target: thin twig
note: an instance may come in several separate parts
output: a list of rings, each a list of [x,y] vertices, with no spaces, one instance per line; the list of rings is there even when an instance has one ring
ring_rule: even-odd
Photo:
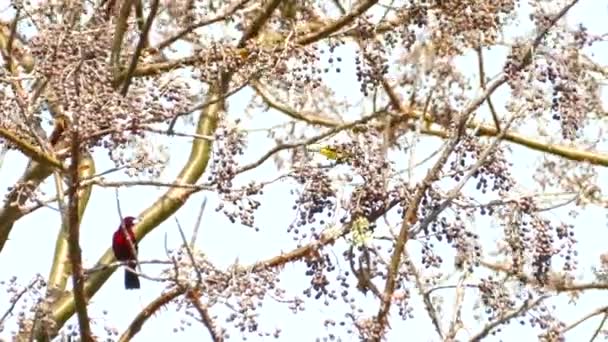
[[[544,295],[534,300],[528,299],[522,304],[520,308],[509,313],[504,314],[494,321],[488,324],[478,333],[471,338],[469,342],[476,342],[481,341],[494,329],[500,325],[503,324],[511,319],[519,316],[526,313],[529,310],[537,306],[540,302],[549,297],[549,295]]]
[[[425,310],[428,314],[435,329],[439,336],[441,340],[444,340],[444,334],[441,327],[441,323],[439,317],[430,297],[430,291],[425,291],[424,283],[421,276],[419,272],[415,266],[408,252],[404,248],[403,253],[406,260],[406,265],[409,267],[410,271],[414,276],[417,288],[423,299],[425,306]],[[385,298],[385,301],[391,301],[391,298]]]
[[[156,46],[156,49],[161,50],[169,46],[183,37],[197,29],[206,26],[213,24],[217,22],[222,21],[230,17],[240,9],[251,0],[241,0],[233,5],[220,15],[214,17],[209,19],[206,19],[191,25],[185,28],[173,36],[163,41]]]
[[[119,191],[118,187],[116,187],[115,192],[116,207],[119,215],[120,222],[122,223],[124,218],[123,214],[122,214],[119,196]],[[99,185],[99,184],[93,181],[89,182],[92,184],[94,184]]]
[[[121,95],[126,96],[128,89],[130,85],[133,73],[136,68],[141,52],[146,44],[147,38],[153,22],[159,7],[159,0],[152,0],[151,8],[143,30],[140,35],[139,40],[134,53],[130,64],[127,71],[121,91]]]
[[[202,220],[202,217],[206,207],[207,201],[207,197],[205,197],[201,205],[199,212],[190,241],[190,248],[194,248]]]
[[[151,186],[160,187],[177,188],[190,189],[194,191],[209,190],[213,190],[214,188],[207,184],[183,184],[172,182],[150,181],[143,180],[127,181],[107,181],[99,179],[90,179],[82,182],[81,186],[91,184],[96,185],[101,187],[116,188],[124,187],[143,186]],[[123,217],[119,209],[119,214],[122,220]]]
[[[519,117],[519,113],[512,116],[512,117],[504,129],[484,151],[480,155],[477,161],[462,178],[456,186],[448,192],[446,197],[441,204],[428,215],[419,225],[416,229],[411,231],[410,236],[413,237],[422,230],[425,230],[431,223],[435,221],[439,214],[445,210],[459,194],[461,190],[472,176],[486,163],[486,160],[503,139],[510,126],[515,119]]]
[[[485,72],[483,54],[482,48],[479,45],[476,49],[478,60],[478,64],[480,81],[480,85],[483,90],[486,87]],[[490,96],[488,96],[487,100],[488,106],[490,110],[497,132],[501,131],[500,121],[497,114]]]
[[[201,135],[193,133],[187,133],[177,132],[173,131],[169,132],[166,130],[162,130],[150,127],[145,127],[141,129],[144,131],[160,134],[166,135],[170,135],[184,137],[196,139],[201,139],[209,141],[215,141],[214,137],[206,135]]]
[[[604,313],[603,317],[600,323],[596,329],[595,329],[594,333],[590,339],[590,342],[593,342],[599,334],[601,331],[608,318],[608,313]]]
[[[11,71],[12,72],[13,71],[12,62],[12,57],[13,53],[12,48],[16,33],[17,23],[19,19],[22,8],[22,6],[17,6],[17,9],[14,20],[12,21],[10,29],[10,33],[6,48],[7,51],[6,55],[6,59],[7,69]]]
[[[344,15],[337,20],[330,24],[317,31],[311,33],[297,40],[297,45],[306,45],[328,36],[338,31],[355,20],[369,9],[379,1],[377,0],[364,0],[359,3],[352,11]]]
[[[0,319],[0,326],[1,328],[4,324],[5,320],[9,317],[19,301],[23,296],[26,293],[34,287],[41,279],[37,277],[33,280],[26,286],[20,291],[13,296],[10,300],[10,304],[11,303],[5,312]]]
[[[175,217],[176,225],[177,223],[178,230],[182,239],[182,243],[184,248],[185,248],[190,259],[192,264],[192,266],[195,270],[197,277],[197,283],[196,288],[197,288],[202,284],[203,280],[202,273],[197,264],[196,260],[192,251],[190,247],[187,242],[186,237],[181,226],[177,217]]]
[[[588,320],[589,319],[601,314],[605,314],[604,315],[608,314],[608,306],[603,306],[585,315],[569,325],[564,327],[561,331],[560,333],[563,334],[575,328],[582,323]]]
[[[251,79],[247,79],[235,88],[228,91],[220,96],[214,97],[210,100],[208,100],[201,104],[195,106],[189,109],[184,112],[176,114],[171,120],[168,126],[167,131],[168,134],[174,134],[174,127],[177,122],[177,119],[182,116],[188,115],[196,111],[199,111],[205,109],[210,106],[220,102],[224,101],[241,90],[249,84],[250,80]]]
[[[453,316],[451,320],[450,324],[446,338],[447,341],[455,341],[455,338],[458,331],[462,326],[461,315],[462,309],[462,305],[464,300],[466,283],[465,285],[464,283],[469,273],[465,271],[461,276],[456,287],[456,298],[454,302],[453,310]]]
[[[366,123],[380,116],[384,112],[377,112],[358,120],[335,127],[321,134],[317,135],[302,142],[281,144],[276,146],[267,152],[256,161],[239,168],[236,172],[238,174],[251,170],[259,166],[276,153],[283,150],[310,145],[337,133],[344,130],[350,129],[358,125]]]
[[[130,261],[118,261],[107,264],[97,265],[92,268],[84,270],[84,274],[88,274],[87,275],[123,266],[127,267]],[[160,260],[153,260],[139,261],[138,259],[138,264],[142,265],[144,264],[167,265],[172,265],[174,261]]]

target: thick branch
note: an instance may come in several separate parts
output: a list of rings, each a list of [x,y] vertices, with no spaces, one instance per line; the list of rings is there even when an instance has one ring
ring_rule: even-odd
[[[69,203],[67,217],[69,228],[68,240],[69,244],[69,257],[72,268],[72,281],[75,306],[77,313],[81,337],[81,341],[85,342],[89,342],[93,341],[87,309],[87,302],[84,290],[84,281],[82,263],[82,255],[79,241],[80,235],[80,217],[79,213],[80,205],[79,192],[80,174],[79,170],[80,162],[80,145],[79,132],[78,128],[73,128],[71,136],[71,163],[69,171],[70,186],[69,191]],[[75,122],[73,126],[77,127],[79,123]]]
[[[252,23],[247,29],[242,36],[237,45],[237,48],[243,48],[248,40],[257,37],[263,27],[270,18],[272,14],[283,0],[271,0],[266,4],[262,10],[260,15],[256,17]]]
[[[110,62],[113,69],[115,80],[118,74],[120,65],[120,55],[122,48],[122,44],[126,31],[128,27],[128,18],[130,14],[133,4],[133,0],[126,0],[122,3],[116,23],[111,53],[111,58]]]
[[[67,279],[71,272],[71,268],[68,262],[68,226],[62,225],[59,230],[57,237],[53,262],[47,284],[49,290],[49,294],[54,295],[66,289]],[[82,186],[82,180],[95,175],[95,165],[91,156],[87,154],[81,160],[78,169],[81,186],[78,195],[78,214],[79,222],[81,221],[88,203],[93,183]]]

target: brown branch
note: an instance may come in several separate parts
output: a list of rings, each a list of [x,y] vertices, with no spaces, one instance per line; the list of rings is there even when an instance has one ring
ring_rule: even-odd
[[[69,276],[71,272],[71,265],[69,257],[69,251],[70,245],[68,240],[69,232],[69,220],[64,218],[67,212],[64,208],[64,196],[69,196],[71,189],[64,191],[62,185],[63,180],[60,174],[54,173],[56,196],[59,212],[62,216],[62,223],[56,238],[55,248],[52,265],[47,280],[47,297],[55,297],[54,294],[61,293],[65,290]],[[91,186],[83,186],[82,179],[95,173],[95,164],[88,151],[85,155],[80,157],[78,170],[80,187],[77,194],[78,204],[78,217],[80,223],[88,204],[92,188]]]
[[[11,22],[10,24],[0,21],[0,47],[3,49],[2,54],[10,54],[6,59],[15,58],[28,74],[33,70],[35,63],[34,59],[30,53],[24,48],[24,39],[19,35],[17,31],[12,29],[13,23]],[[13,36],[10,51],[8,48],[10,36]],[[15,69],[7,69],[12,71]]]
[[[144,21],[143,12],[143,5],[142,0],[134,0],[134,5],[136,20],[138,28],[140,31],[144,31],[145,19]],[[146,39],[145,46],[148,46],[148,38],[146,35]]]
[[[11,143],[14,147],[33,160],[41,164],[55,168],[65,171],[63,164],[57,159],[55,157],[48,154],[42,149],[22,139],[14,132],[4,128],[0,128],[0,137],[6,140]]]
[[[213,136],[207,135],[202,135],[194,133],[186,133],[173,131],[169,132],[166,130],[157,129],[150,126],[145,126],[147,127],[142,127],[141,130],[153,133],[164,135],[172,135],[178,137],[183,137],[197,139],[201,139],[210,141],[214,141],[215,140]]]
[[[280,267],[291,262],[297,261],[309,256],[314,255],[317,250],[326,245],[332,244],[339,238],[347,234],[349,231],[348,225],[344,225],[338,232],[330,231],[326,231],[322,233],[319,239],[286,253],[281,253],[281,254],[270,258],[266,260],[257,262],[246,268],[251,270],[254,272],[269,268],[275,268]]]
[[[486,89],[485,70],[484,65],[483,52],[481,47],[477,47],[476,50],[478,58],[478,65],[480,81],[480,85],[482,89]],[[497,113],[491,100],[491,96],[488,96],[487,101],[497,132],[500,132],[501,128],[500,125],[500,121],[498,117]]]
[[[532,58],[534,54],[535,49],[539,46],[543,39],[549,31],[558,21],[566,15],[566,13],[580,0],[574,0],[560,10],[547,24],[537,35],[532,45],[528,50],[524,56],[520,65],[518,69],[521,69],[526,66],[532,62]]]
[[[603,317],[600,323],[596,329],[595,329],[594,333],[590,339],[590,342],[593,342],[599,334],[601,331],[608,318],[608,313],[604,313]]]
[[[125,331],[120,337],[118,341],[121,342],[126,342],[131,340],[141,329],[144,323],[158,311],[162,307],[166,305],[187,291],[186,287],[178,287],[170,290],[148,304],[133,320]]]
[[[533,276],[528,275],[520,271],[512,269],[510,264],[497,264],[484,261],[480,261],[480,265],[481,265],[494,271],[505,273],[510,276],[527,285],[538,287],[543,287],[549,290],[555,291],[556,293],[581,291],[590,290],[608,290],[608,283],[602,282],[578,283],[573,283],[558,274],[553,274],[546,283],[541,283]]]
[[[125,76],[123,86],[121,90],[121,95],[126,96],[129,87],[131,82],[131,79],[138,63],[141,52],[146,45],[148,35],[155,17],[157,13],[159,6],[159,0],[153,0],[149,14],[143,29],[140,35],[139,40],[134,53],[132,59]]]
[[[270,94],[262,83],[256,80],[251,83],[251,86],[269,107],[281,112],[294,119],[300,121],[313,125],[318,125],[326,127],[335,127],[341,125],[338,121],[320,116],[304,114],[281,103]]]
[[[172,119],[169,124],[167,130],[167,134],[174,134],[174,127],[177,122],[177,119],[182,116],[188,115],[196,111],[205,109],[209,106],[219,102],[220,101],[224,101],[244,88],[249,84],[249,80],[246,80],[236,87],[227,91],[226,93],[221,96],[215,97],[209,100],[205,101],[205,102],[185,111],[186,112],[176,114]]]
[[[209,19],[204,20],[191,25],[183,29],[179,32],[173,36],[159,43],[156,47],[159,51],[169,46],[183,37],[197,29],[205,26],[213,24],[217,22],[222,21],[230,17],[240,9],[251,0],[241,0],[229,8],[222,14]]]
[[[156,63],[144,64],[137,67],[132,73],[132,77],[136,77],[151,76],[176,69],[180,67],[187,66],[191,66],[204,59],[203,57],[196,55],[193,56],[190,56],[179,59],[164,62]],[[127,73],[122,73],[117,77],[116,82],[122,82],[126,74]]]
[[[150,181],[143,180],[127,181],[106,181],[96,178],[88,180],[83,180],[80,185],[82,187],[90,185],[96,185],[101,187],[116,188],[124,187],[143,186],[150,186],[172,188],[176,188],[189,189],[195,192],[203,190],[214,190],[214,188],[207,184],[196,184],[184,183],[172,182]]]
[[[561,331],[560,333],[563,334],[575,328],[582,323],[598,315],[603,314],[605,315],[608,314],[608,306],[603,306],[585,315],[569,325],[564,327]]]
[[[412,259],[406,249],[403,251],[406,262],[409,267],[410,271],[414,276],[417,288],[419,292],[422,297],[425,308],[433,325],[441,340],[444,340],[444,333],[442,332],[441,323],[438,317],[437,312],[434,307],[430,297],[430,291],[425,291],[425,287],[420,274],[414,264]],[[385,301],[391,300],[389,298],[385,298]]]
[[[0,327],[5,325],[4,324],[5,320],[12,314],[12,312],[21,298],[26,293],[30,290],[34,288],[34,286],[38,284],[38,283],[41,279],[37,277],[35,279],[30,282],[27,286],[17,293],[10,299],[10,303],[11,303],[5,312],[0,319]]]
[[[120,8],[115,28],[114,37],[111,49],[111,56],[110,61],[113,71],[115,79],[118,74],[120,63],[120,53],[122,49],[122,44],[124,37],[126,31],[128,27],[128,20],[134,0],[124,0]],[[110,3],[114,4],[114,0]]]
[[[215,323],[212,318],[209,314],[208,309],[204,307],[199,298],[197,293],[193,291],[189,291],[187,294],[187,297],[193,305],[198,312],[200,316],[200,320],[205,326],[208,330],[210,334],[211,338],[213,342],[223,342],[224,338],[221,332],[221,329],[218,329]]]
[[[304,258],[315,254],[317,250],[318,250],[324,246],[332,244],[338,239],[346,235],[350,230],[351,222],[347,222],[339,228],[335,229],[326,230],[321,233],[319,239],[297,248],[289,252],[280,254],[265,260],[257,262],[246,268],[254,272],[264,269],[281,267],[288,263],[300,260]],[[374,222],[388,212],[400,202],[394,199],[382,210],[380,210],[368,218],[370,223]]]
[[[69,222],[69,232],[68,236],[69,250],[69,258],[71,262],[72,270],[72,275],[73,291],[76,311],[78,319],[81,337],[81,341],[87,342],[93,341],[87,309],[87,302],[84,289],[84,282],[81,250],[79,242],[80,221],[79,208],[79,192],[80,174],[79,170],[80,160],[80,147],[79,132],[77,120],[77,114],[74,117],[75,122],[72,130],[71,143],[71,164],[69,170],[70,177],[69,200],[69,205],[67,214]]]
[[[272,14],[281,2],[286,0],[270,0],[264,7],[261,12],[261,14],[256,17],[251,24],[244,33],[238,43],[236,48],[243,48],[249,40],[256,37],[260,32],[262,28],[266,23],[269,19]]]
[[[480,341],[484,338],[494,329],[500,325],[505,323],[511,319],[519,316],[526,313],[529,310],[537,306],[540,302],[549,297],[548,295],[544,295],[534,300],[528,299],[524,302],[520,308],[507,314],[504,314],[496,320],[484,326],[484,328],[470,339],[470,342],[476,342]]]
[[[10,33],[6,47],[6,62],[7,70],[14,71],[12,58],[13,54],[13,44],[16,33],[17,24],[22,8],[19,6],[10,27]]]
[[[387,317],[392,303],[391,299],[394,292],[396,279],[401,261],[401,257],[404,251],[409,235],[411,226],[417,221],[417,211],[425,193],[431,185],[438,177],[440,171],[459,141],[460,140],[454,137],[446,147],[435,164],[427,173],[425,177],[418,187],[413,197],[408,205],[392,255],[386,279],[384,291],[384,301],[381,302],[379,310],[376,317],[376,321],[383,333],[388,321]]]
[[[297,44],[302,45],[307,45],[317,41],[326,37],[338,31],[342,28],[350,23],[369,9],[379,1],[377,0],[363,0],[349,13],[344,15],[340,18],[334,22],[324,27],[317,31],[311,33],[297,40]]]
[[[84,274],[88,275],[93,273],[105,271],[109,269],[112,269],[120,267],[126,267],[131,261],[117,261],[107,264],[98,265],[88,269],[84,269]],[[138,260],[138,264],[143,265],[147,264],[160,265],[172,265],[175,263],[172,261],[163,260],[155,259],[150,260]]]
[[[513,122],[518,116],[516,113],[509,121],[504,129],[484,151],[479,156],[477,161],[460,180],[456,186],[447,193],[442,203],[422,220],[417,228],[410,233],[410,236],[415,236],[418,232],[423,231],[433,222],[434,222],[441,212],[451,205],[452,201],[456,198],[462,189],[473,176],[485,163],[487,159],[494,151],[503,139],[506,133]]]

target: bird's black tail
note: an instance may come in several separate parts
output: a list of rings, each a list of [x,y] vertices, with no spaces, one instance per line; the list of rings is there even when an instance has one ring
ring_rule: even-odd
[[[125,268],[125,288],[128,289],[139,289],[140,287],[140,283],[138,275],[134,272],[129,269],[130,268]],[[136,265],[136,263],[129,263],[129,267],[133,269],[135,269]]]

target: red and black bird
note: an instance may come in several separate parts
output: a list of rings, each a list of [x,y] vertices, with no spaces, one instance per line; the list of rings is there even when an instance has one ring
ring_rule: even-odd
[[[123,219],[121,225],[113,235],[112,246],[115,257],[119,261],[126,261],[128,266],[125,270],[125,274],[124,281],[126,289],[140,289],[140,282],[137,274],[131,270],[136,270],[137,262],[137,257],[138,247],[133,230],[133,226],[136,224],[137,218],[129,216]]]

